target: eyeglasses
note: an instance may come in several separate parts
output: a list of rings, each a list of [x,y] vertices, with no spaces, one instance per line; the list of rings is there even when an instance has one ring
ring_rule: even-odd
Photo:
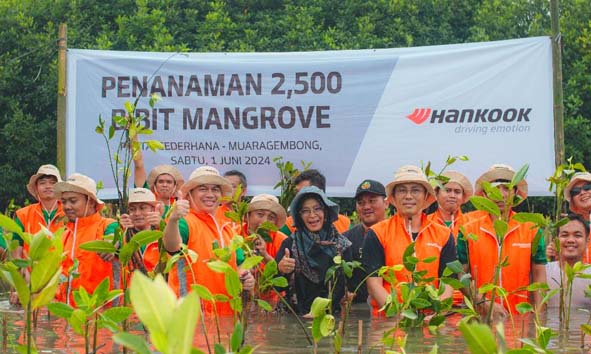
[[[417,197],[423,193],[425,193],[425,189],[422,187],[418,187],[406,188],[403,187],[399,188],[395,188],[394,191],[395,194],[401,196],[406,196],[409,192],[413,197]]]
[[[300,210],[299,214],[303,217],[307,217],[311,215],[312,214],[319,215],[323,215],[324,213],[324,208],[320,207],[322,206],[318,206],[311,209],[304,209]]]
[[[573,197],[578,195],[584,191],[586,192],[591,191],[591,183],[587,183],[579,187],[575,187],[570,190],[570,196]]]

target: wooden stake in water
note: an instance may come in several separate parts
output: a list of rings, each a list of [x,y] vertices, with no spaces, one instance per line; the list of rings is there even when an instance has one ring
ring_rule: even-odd
[[[7,353],[7,339],[8,335],[7,324],[7,313],[5,312],[3,313],[2,324],[2,334],[3,338],[2,343],[2,351],[3,353]]]
[[[358,347],[358,354],[361,354],[362,352],[362,338],[363,324],[363,320],[358,320],[358,343],[357,341]]]

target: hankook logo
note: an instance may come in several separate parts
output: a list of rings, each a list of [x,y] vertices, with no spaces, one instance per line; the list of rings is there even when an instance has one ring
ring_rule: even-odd
[[[443,109],[419,108],[415,108],[413,112],[405,117],[419,126],[429,120],[430,124],[438,124],[447,123],[451,124],[470,123],[491,123],[504,122],[508,123],[513,122],[530,122],[529,115],[533,108],[509,108],[505,109],[495,108],[463,109]]]

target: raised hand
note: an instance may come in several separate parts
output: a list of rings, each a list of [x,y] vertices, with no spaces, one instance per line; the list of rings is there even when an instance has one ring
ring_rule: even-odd
[[[278,269],[281,273],[285,274],[289,274],[293,272],[295,268],[295,259],[291,258],[290,257],[290,250],[286,247],[285,250],[284,256],[281,260],[278,265]]]

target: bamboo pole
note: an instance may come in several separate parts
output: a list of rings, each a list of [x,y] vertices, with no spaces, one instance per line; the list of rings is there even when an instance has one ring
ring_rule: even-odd
[[[357,342],[358,350],[358,354],[361,354],[362,352],[362,338],[363,324],[363,320],[358,320],[358,344]]]
[[[553,100],[555,151],[555,163],[557,167],[565,162],[564,133],[564,115],[562,75],[562,38],[559,26],[559,0],[551,0],[550,4],[552,39],[553,85]]]
[[[63,175],[65,175],[66,169],[66,85],[67,35],[67,24],[61,23],[59,29],[59,37],[57,42],[58,46],[58,81],[57,114],[57,166]]]

